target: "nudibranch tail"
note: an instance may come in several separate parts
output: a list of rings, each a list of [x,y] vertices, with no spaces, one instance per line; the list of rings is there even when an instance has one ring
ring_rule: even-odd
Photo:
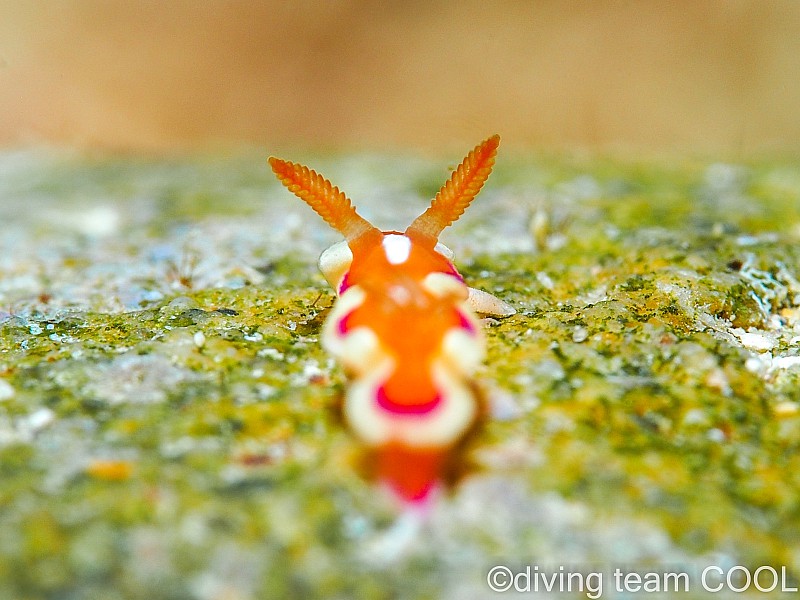
[[[440,484],[444,468],[448,458],[448,448],[414,448],[395,443],[391,443],[379,448],[375,451],[376,471],[379,478],[386,483],[394,494],[403,502],[409,505],[424,503],[437,488]]]
[[[321,175],[308,167],[273,157],[269,157],[269,164],[280,181],[293,193],[308,204],[313,209],[332,227],[341,233],[349,243],[366,233],[372,231],[377,232],[376,228],[358,214],[347,196]]]
[[[406,230],[406,234],[425,240],[431,246],[435,245],[441,232],[461,216],[467,207],[479,192],[492,170],[500,140],[499,135],[494,135],[475,147],[465,158],[452,175],[435,196],[429,208],[412,222]]]

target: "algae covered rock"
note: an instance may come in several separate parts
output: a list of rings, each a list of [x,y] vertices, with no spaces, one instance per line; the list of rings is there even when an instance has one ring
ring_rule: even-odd
[[[396,513],[385,495],[361,477],[356,451],[335,410],[345,377],[318,346],[319,328],[334,298],[315,268],[316,255],[337,237],[273,182],[260,156],[155,162],[19,153],[0,157],[0,598],[491,598],[487,575],[498,564],[517,572],[602,572],[603,597],[624,597],[615,587],[614,570],[688,574],[688,597],[703,597],[703,570],[739,566],[800,572],[800,457],[800,250],[800,169],[790,162],[656,164],[523,156],[502,158],[481,197],[442,240],[456,251],[456,263],[470,284],[501,297],[518,309],[515,317],[486,323],[490,354],[479,376],[491,416],[471,448],[472,471],[448,497],[440,499],[423,523]],[[357,196],[363,216],[388,229],[421,213],[442,173],[396,157],[326,157],[320,170]]]

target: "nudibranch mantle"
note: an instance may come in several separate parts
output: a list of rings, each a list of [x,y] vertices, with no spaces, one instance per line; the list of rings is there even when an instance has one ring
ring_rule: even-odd
[[[498,316],[514,315],[514,308],[490,294],[469,288],[453,264],[453,253],[437,239],[442,230],[459,217],[480,190],[492,170],[500,136],[492,136],[471,151],[424,212],[404,232],[380,231],[357,214],[349,199],[322,176],[304,166],[274,158],[268,161],[282,183],[310,206],[346,238],[322,253],[318,266],[339,297],[322,328],[321,344],[342,364],[351,380],[343,402],[343,416],[357,437],[373,452],[375,472],[405,502],[422,503],[446,476],[460,444],[479,418],[480,402],[471,376],[484,357],[485,343],[476,312]]]

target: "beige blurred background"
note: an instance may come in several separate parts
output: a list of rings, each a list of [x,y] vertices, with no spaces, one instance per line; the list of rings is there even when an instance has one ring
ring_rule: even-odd
[[[793,0],[535,1],[272,1],[0,0],[0,146],[61,145],[139,152],[228,149],[245,146],[274,149],[297,146],[333,149],[447,148],[471,144],[493,132],[501,132],[506,146],[558,150],[578,147],[601,151],[720,153],[731,155],[795,151],[800,147],[800,2]]]

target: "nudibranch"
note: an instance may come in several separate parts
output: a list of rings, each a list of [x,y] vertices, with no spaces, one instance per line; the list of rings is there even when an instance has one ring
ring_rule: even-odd
[[[441,231],[458,219],[483,186],[493,167],[500,137],[496,135],[475,146],[436,195],[429,208],[403,231],[380,231],[357,213],[347,196],[319,174],[302,165],[271,157],[268,162],[279,180],[346,238],[328,249],[320,256],[319,268],[339,296],[322,328],[321,343],[343,366],[350,380],[341,408],[346,423],[369,450],[375,475],[408,504],[421,505],[449,478],[463,441],[480,417],[481,400],[473,379],[475,370],[484,358],[485,340],[475,312],[504,317],[515,313],[511,306],[488,293],[469,288],[453,264],[453,252],[437,241]]]

